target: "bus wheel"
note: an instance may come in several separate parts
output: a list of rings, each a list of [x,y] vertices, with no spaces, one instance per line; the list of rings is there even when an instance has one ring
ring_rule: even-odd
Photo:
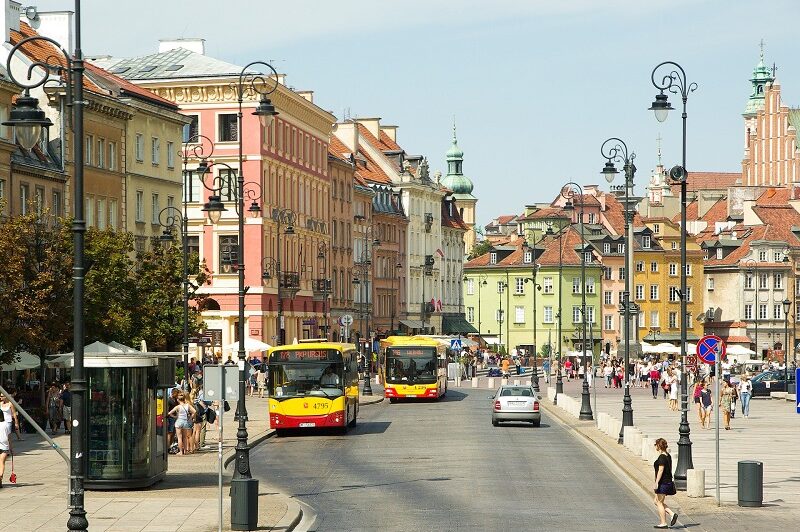
[[[276,437],[282,437],[286,435],[286,429],[275,429],[275,433]]]
[[[389,398],[390,402],[391,403],[393,404],[397,402],[397,398]]]
[[[355,427],[357,422],[357,412],[354,412],[354,414],[352,420],[346,425],[349,427]]]

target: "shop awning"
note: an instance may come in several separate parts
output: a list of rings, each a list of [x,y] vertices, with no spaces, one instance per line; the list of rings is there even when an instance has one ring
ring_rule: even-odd
[[[400,323],[410,329],[419,329],[423,327],[423,323],[419,320],[413,320],[407,319],[409,320],[400,320]]]
[[[463,316],[459,315],[450,316],[444,315],[442,318],[442,332],[445,334],[463,334],[478,333],[477,329],[470,324]]]

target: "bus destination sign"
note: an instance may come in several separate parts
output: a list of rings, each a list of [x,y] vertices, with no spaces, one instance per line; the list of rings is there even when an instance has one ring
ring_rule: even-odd
[[[407,348],[403,347],[401,348],[392,348],[392,354],[400,356],[429,356],[433,355],[433,350],[429,348]]]
[[[334,350],[324,349],[311,349],[307,350],[289,350],[276,352],[272,355],[277,355],[277,359],[281,361],[325,361],[335,359],[338,352]]]

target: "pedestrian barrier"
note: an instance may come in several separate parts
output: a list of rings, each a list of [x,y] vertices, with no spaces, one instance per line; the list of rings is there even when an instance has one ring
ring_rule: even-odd
[[[550,401],[551,401],[555,400],[556,394],[556,389],[552,387],[548,387],[547,392],[547,396]]]
[[[501,380],[501,384],[505,386],[506,385],[508,385],[509,380],[507,379],[509,378],[504,378]]]
[[[599,412],[597,416],[597,425],[598,429],[602,432],[604,432],[604,426],[607,421],[608,416],[609,415],[603,412]]]
[[[622,427],[622,421],[612,417],[610,422],[608,426],[608,435],[612,438],[617,439]]]
[[[687,469],[687,497],[700,498],[705,497],[705,470],[699,469]]]
[[[473,388],[477,388],[478,386],[478,377],[472,377],[471,383],[471,387]]]
[[[636,455],[641,457],[642,449],[642,445],[643,435],[638,429],[632,432],[632,438],[629,449]]]
[[[635,454],[640,450],[641,442],[641,432],[633,426],[628,426],[623,428],[623,443],[624,447]],[[637,432],[639,436],[638,445],[638,449],[634,446],[637,442],[636,437]]]
[[[494,378],[488,378],[488,385],[489,389],[494,389]]]
[[[786,399],[787,392],[771,392],[770,394],[770,398],[773,399]]]

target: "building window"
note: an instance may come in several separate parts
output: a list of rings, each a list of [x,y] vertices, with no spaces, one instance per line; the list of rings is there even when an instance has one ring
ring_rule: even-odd
[[[53,191],[52,196],[52,202],[51,209],[53,216],[58,217],[62,216],[63,207],[62,200],[61,191]],[[2,190],[0,190],[0,197],[2,197]],[[0,189],[2,188],[0,185]]]
[[[759,320],[763,320],[767,319],[768,313],[766,304],[760,304],[759,307]]]
[[[85,164],[89,166],[94,166],[93,152],[93,148],[94,138],[92,135],[87,135],[85,139],[85,144],[84,148],[85,152]]]
[[[766,273],[760,273],[759,276],[759,289],[768,289],[768,274]]]
[[[497,262],[497,253],[495,252],[491,252],[490,255],[490,264],[496,264]]]
[[[677,328],[677,312],[669,312],[668,319],[669,320],[668,325],[671,329]]]
[[[505,286],[506,286],[504,282],[502,281],[498,281],[497,284],[497,293],[501,293],[500,294],[504,293]]]
[[[594,213],[588,213],[588,223],[591,224],[595,224],[596,222],[596,214]]]
[[[595,310],[594,306],[586,306],[588,318],[590,324],[594,324],[595,322]]]
[[[136,133],[135,140],[135,156],[137,162],[144,162],[144,144],[143,135],[139,133]]]
[[[587,265],[588,264],[592,263],[592,260],[593,256],[591,252],[584,252],[584,261]]]
[[[532,261],[532,252],[528,251],[527,250],[524,254],[524,259],[523,257],[524,263],[531,263]]]
[[[572,279],[572,293],[575,294],[580,294],[581,280],[580,278],[576,277]]]
[[[183,137],[182,141],[185,143],[198,141],[197,137],[199,132],[199,115],[186,115],[191,119],[191,123],[183,125]]]
[[[105,139],[98,139],[97,144],[97,157],[98,155],[97,166],[100,168],[105,168],[106,164],[105,157],[106,159],[106,144]]]
[[[759,259],[758,258],[759,262],[766,262],[767,252],[765,251],[759,251],[758,255]]]
[[[607,305],[611,305],[613,300],[613,295],[612,291],[604,291],[604,304]]]
[[[642,247],[645,249],[650,249],[651,247],[651,237],[648,235],[643,235],[642,238]]]
[[[783,320],[782,305],[783,304],[779,303],[777,304],[773,304],[773,319],[778,320]]]
[[[620,281],[625,280],[626,276],[626,269],[623,267],[618,269],[619,276],[618,276]]]
[[[174,207],[174,196],[170,195],[168,195],[167,200],[167,207]]]
[[[543,281],[542,283],[543,289],[543,293],[546,294],[552,294],[553,292],[553,278],[551,277],[543,277]]]
[[[496,310],[496,321],[499,323],[503,323],[504,319],[503,314],[504,316],[504,311],[500,309]]]
[[[174,143],[168,140],[167,145],[167,166],[169,169],[173,169],[175,165],[175,154]]]
[[[653,328],[660,328],[659,316],[659,312],[657,311],[651,311],[650,314],[650,327]]]
[[[137,191],[136,194],[136,219],[135,217],[136,222],[143,223],[145,222],[144,206],[143,201],[143,191]]]
[[[644,262],[642,261],[637,261],[635,264],[636,273],[637,272],[644,272]]]
[[[604,275],[604,279],[607,280],[612,280],[612,276],[613,270],[609,267],[604,267],[603,269]]]
[[[572,323],[581,323],[581,307],[576,305],[574,305],[572,311]]]
[[[618,294],[618,304],[622,305],[624,301],[625,293],[624,291],[619,291]]]
[[[108,142],[108,169],[112,171],[117,171],[117,159],[116,142]]]
[[[659,299],[659,285],[650,285],[650,299],[654,301],[660,300]]]
[[[686,266],[686,275],[687,277],[691,277],[692,275],[692,265],[689,263],[687,263]]]
[[[468,278],[466,282],[466,287],[467,295],[473,295],[474,293],[474,279],[470,278]]]
[[[524,283],[525,279],[520,277],[516,277],[518,278],[515,278],[515,294],[520,295],[520,294],[524,294]]]
[[[6,198],[5,197],[5,185],[6,181],[2,179],[0,179],[0,199]]]
[[[744,319],[747,320],[752,320],[753,318],[753,305],[751,304],[745,304],[744,309]]]
[[[676,302],[680,301],[680,292],[679,288],[674,286],[670,286],[669,293],[669,301],[672,302]]]
[[[221,273],[232,273],[236,270],[235,266],[238,261],[238,236],[234,235],[219,235],[219,268]]]
[[[656,223],[654,224],[653,225],[653,231],[655,234],[659,234],[660,232],[660,224]]]
[[[693,301],[692,292],[692,288],[691,286],[687,286],[686,291],[686,300],[687,302],[691,302]]]
[[[773,254],[773,262],[781,262],[783,258],[783,256],[782,252],[776,251],[774,251]]]
[[[151,137],[151,163],[154,165],[158,165],[160,162],[160,139],[156,137]]]
[[[753,287],[753,275],[749,273],[745,273],[745,289],[752,289]]]
[[[238,118],[236,114],[220,114],[218,117],[218,142],[234,142],[238,140]]]
[[[97,228],[100,230],[105,230],[107,226],[107,214],[106,201],[105,197],[97,200]]]
[[[721,248],[716,248],[716,252],[715,256],[717,260],[719,260],[723,259],[723,249]]]
[[[708,277],[707,280],[707,288],[709,291],[713,291],[715,282],[713,277]]]
[[[25,184],[20,184],[20,212],[23,216],[29,214],[29,209],[28,209],[30,198],[30,194],[29,185]]]
[[[470,323],[475,321],[474,311],[474,307],[467,307],[467,319]]]
[[[515,306],[515,323],[520,324],[525,323],[525,310],[524,306]]]
[[[551,306],[544,306],[543,309],[543,322],[546,323],[553,323],[553,307]]]
[[[621,254],[625,252],[625,245],[623,244],[617,244],[617,253]]]
[[[604,315],[604,330],[610,331],[613,330],[613,315]]]
[[[109,226],[113,229],[117,229],[117,200],[111,199],[109,202]]]
[[[774,276],[774,289],[783,289],[783,274],[781,273],[775,273]]]
[[[151,200],[151,206],[152,210],[151,215],[151,224],[159,224],[159,218],[160,210],[159,193],[152,193]]]
[[[677,242],[673,242],[675,241],[671,242],[671,248],[672,250],[676,250],[678,247],[678,246]]]
[[[611,252],[611,244],[609,243],[604,243],[603,246],[603,253],[606,254],[610,254]]]
[[[635,299],[638,300],[643,300],[644,298],[644,286],[642,285],[636,285],[635,288]]]
[[[658,263],[656,262],[651,262],[650,269],[651,273],[657,273],[658,271]]]
[[[678,263],[670,263],[669,266],[669,276],[677,276]]]
[[[195,261],[199,260],[200,253],[199,240],[199,235],[190,235],[186,237],[187,239],[187,257],[194,257],[194,259],[190,259]]]
[[[34,194],[34,202],[36,213],[37,215],[41,216],[44,211],[45,201],[44,197],[45,191],[43,187],[36,186]]]
[[[586,289],[587,293],[588,294],[595,294],[595,278],[591,277],[587,279]]]
[[[94,198],[90,196],[85,198],[85,219],[87,227],[94,227],[95,211]]]

